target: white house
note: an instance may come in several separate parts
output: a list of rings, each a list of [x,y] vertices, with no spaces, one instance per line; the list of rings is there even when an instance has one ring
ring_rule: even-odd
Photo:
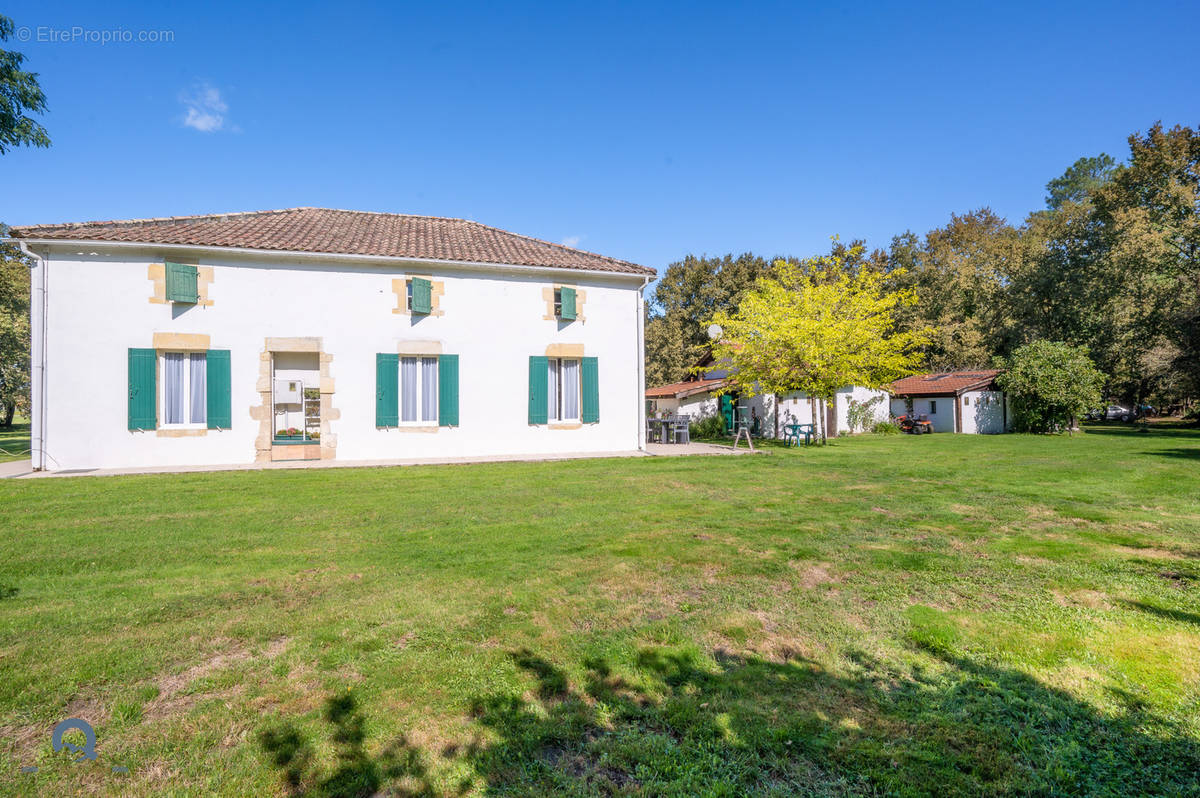
[[[935,432],[951,432],[989,434],[1003,433],[1011,429],[1011,414],[1005,393],[994,382],[1000,370],[980,370],[967,372],[948,372],[920,375],[904,378],[891,384],[891,411],[894,416],[912,414],[929,418]]]
[[[32,440],[34,468],[56,470],[114,467],[237,464],[289,459],[379,460],[627,451],[644,446],[642,293],[654,270],[463,220],[308,208],[275,211],[11,228],[11,234],[35,262],[32,273]]]
[[[778,395],[760,393],[744,399],[736,392],[720,392],[725,388],[729,370],[714,362],[710,352],[697,365],[697,375],[691,380],[647,389],[645,395],[650,411],[677,413],[697,419],[719,413],[726,418],[726,429],[732,429],[736,407],[742,405],[755,423],[755,434],[769,438],[785,436],[789,424],[813,424],[813,408],[808,396],[801,392]],[[839,390],[825,406],[827,435],[857,431],[849,427],[850,402],[871,402],[870,423],[889,420],[888,392],[856,386],[850,386]]]

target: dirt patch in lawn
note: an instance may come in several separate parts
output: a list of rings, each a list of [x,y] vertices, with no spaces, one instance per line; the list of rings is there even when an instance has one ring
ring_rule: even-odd
[[[1131,556],[1142,557],[1150,559],[1171,560],[1177,560],[1188,559],[1184,556],[1177,552],[1155,547],[1145,547],[1117,546],[1113,550],[1120,554]]]
[[[229,689],[207,692],[185,693],[185,689],[194,682],[235,664],[255,659],[273,660],[285,650],[290,641],[286,636],[270,642],[257,657],[244,647],[215,653],[199,663],[181,672],[160,676],[155,682],[159,694],[144,705],[144,716],[150,720],[185,713],[200,701],[208,698],[229,697],[244,689],[241,685]]]
[[[813,589],[822,585],[840,582],[840,577],[830,572],[831,565],[827,563],[809,563],[792,561],[790,565],[797,571],[800,585],[806,589]]]
[[[1091,609],[1112,609],[1107,594],[1100,591],[1087,589],[1081,589],[1068,592],[1053,591],[1054,600],[1061,606],[1068,607],[1085,607]]]

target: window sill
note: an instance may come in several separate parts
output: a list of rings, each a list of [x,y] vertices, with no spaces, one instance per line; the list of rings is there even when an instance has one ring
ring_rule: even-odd
[[[573,430],[582,428],[583,424],[579,421],[564,421],[562,422],[551,422],[547,425],[550,430]]]
[[[402,424],[397,426],[385,427],[377,427],[378,430],[387,431],[397,431],[403,433],[436,433],[440,427],[435,423],[431,424]]]
[[[198,437],[205,436],[208,432],[207,427],[173,427],[161,427],[156,430],[157,437],[170,438],[193,437]]]

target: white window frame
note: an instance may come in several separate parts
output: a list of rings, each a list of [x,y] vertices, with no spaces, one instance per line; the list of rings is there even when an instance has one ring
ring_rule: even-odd
[[[196,354],[204,355],[207,361],[207,352],[170,350],[172,351],[158,351],[158,369],[159,381],[158,396],[159,407],[158,418],[158,429],[207,429],[207,407],[205,421],[199,422],[167,423],[166,418],[167,394],[166,361],[166,356],[176,354],[183,355],[184,373],[183,395],[184,399],[185,415],[190,416],[191,380],[191,355]]]
[[[399,426],[416,427],[437,427],[440,422],[440,392],[441,386],[439,358],[435,355],[408,353],[399,353],[400,361],[398,369],[398,392],[397,396],[398,404],[397,413]],[[415,358],[417,362],[416,375],[416,408],[417,420],[407,421],[403,419],[404,410],[403,406],[404,398],[404,373],[403,362],[405,358]],[[434,395],[433,420],[420,420],[424,378],[422,366],[422,361],[427,359],[434,361],[436,373],[437,388]]]
[[[550,367],[556,370],[557,379],[555,385],[557,390],[550,396],[549,373],[547,373],[548,413],[548,423],[574,423],[581,422],[582,392],[582,363],[581,358],[548,358]],[[562,412],[563,384],[563,362],[572,362],[576,364],[575,370],[578,383],[576,394],[576,404],[574,417],[564,417]]]
[[[412,313],[413,287],[413,278],[409,277],[405,279],[406,291],[406,297],[405,308],[408,312]]]

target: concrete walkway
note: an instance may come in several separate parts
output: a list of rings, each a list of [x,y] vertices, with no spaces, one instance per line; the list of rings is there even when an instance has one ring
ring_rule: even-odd
[[[31,460],[18,460],[8,462],[0,463],[0,479],[21,477],[32,473],[32,469]]]
[[[685,444],[646,443],[646,454],[654,456],[722,455],[742,455],[751,453],[744,444],[735,449],[727,445],[694,442]],[[761,453],[757,449],[754,453]]]

